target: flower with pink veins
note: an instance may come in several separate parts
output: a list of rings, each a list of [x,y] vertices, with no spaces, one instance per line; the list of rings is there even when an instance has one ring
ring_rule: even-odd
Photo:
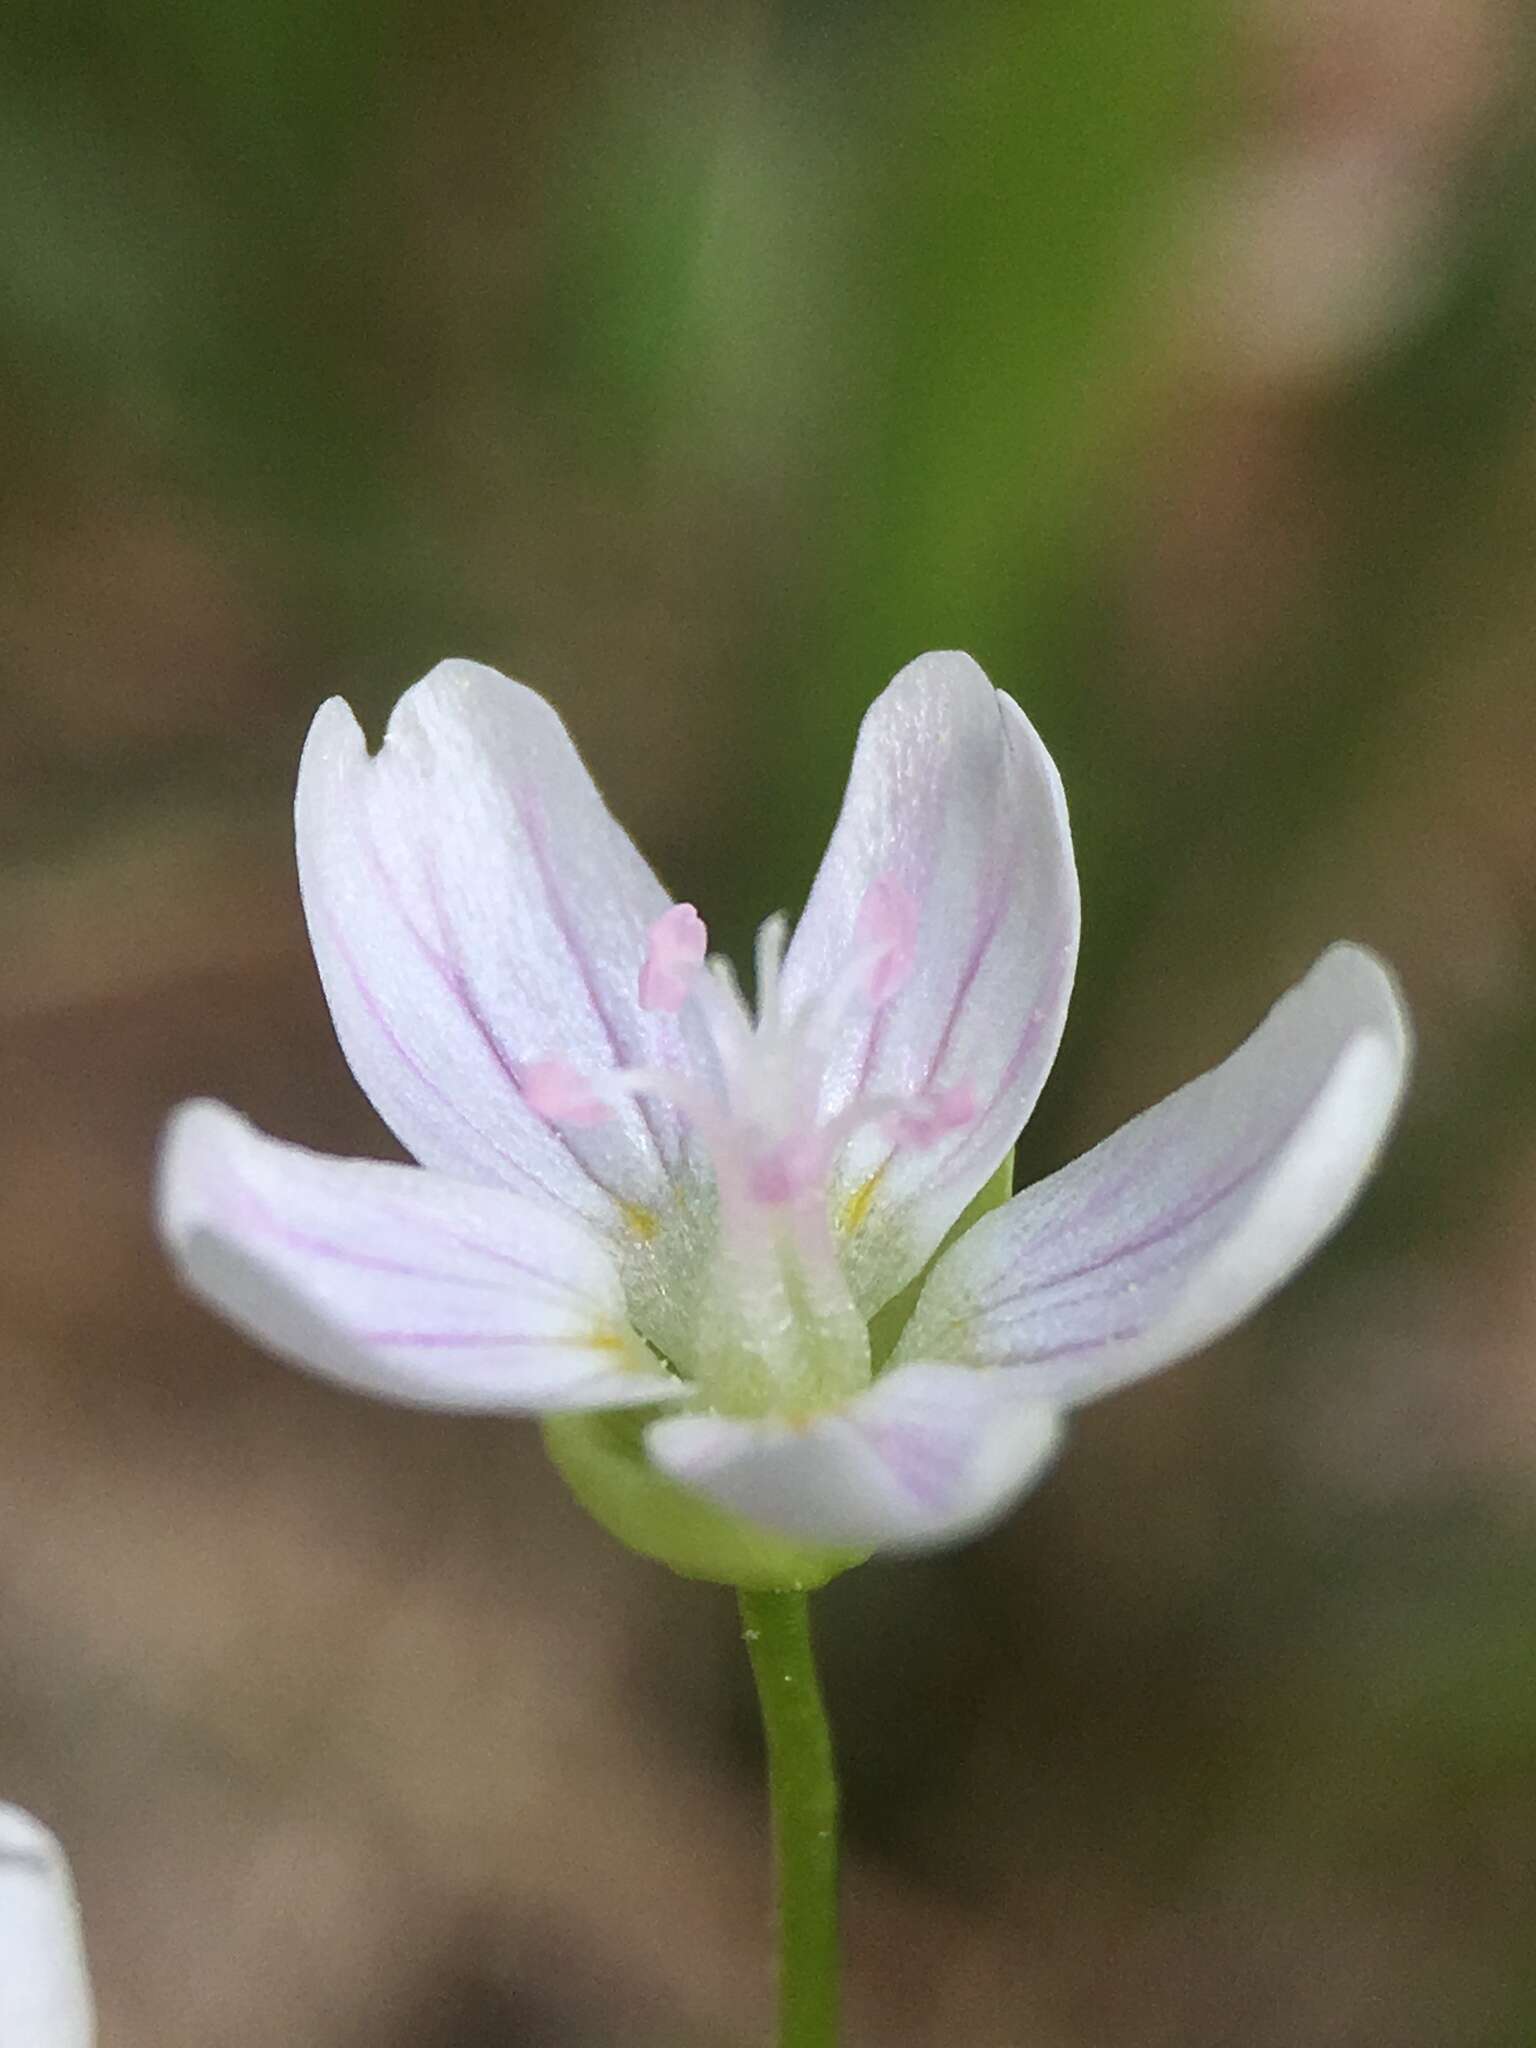
[[[345,1384],[423,1406],[541,1414],[563,1469],[602,1517],[646,1549],[646,1494],[702,1515],[705,1545],[729,1528],[763,1532],[766,1579],[820,1553],[916,1548],[962,1537],[999,1515],[1049,1460],[1067,1410],[1204,1346],[1258,1306],[1340,1221],[1376,1158],[1404,1082],[1408,1033],[1390,975],[1357,946],[1332,947],[1235,1054],[1063,1170],[971,1223],[1041,1092],[1063,1028],[1078,941],[1078,889],[1060,778],[1030,722],[966,655],[940,652],[906,667],[865,715],[841,814],[801,920],[761,927],[751,1005],[690,904],[673,903],[603,804],[555,713],[533,692],[471,662],[445,661],[399,701],[376,755],[340,699],[318,712],[299,769],[297,843],[304,910],[336,1029],[355,1075],[417,1166],[325,1158],[260,1134],[227,1107],[197,1101],[175,1113],[162,1157],[160,1226],[189,1286],[271,1349]],[[891,1343],[913,1282],[926,1273],[916,1305]]]

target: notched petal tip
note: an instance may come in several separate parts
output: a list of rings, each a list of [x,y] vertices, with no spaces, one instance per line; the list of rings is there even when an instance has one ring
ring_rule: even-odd
[[[399,1141],[427,1168],[561,1202],[612,1232],[624,1202],[656,1207],[697,1170],[670,1107],[626,1102],[600,1132],[556,1132],[527,1106],[519,1086],[520,1067],[556,1048],[579,1070],[687,1065],[696,1049],[685,1020],[641,1008],[636,984],[648,926],[668,907],[664,891],[601,799],[556,711],[532,690],[481,664],[457,658],[439,664],[398,699],[376,753],[340,698],[323,706],[313,722],[300,770],[296,814],[300,887],[317,964],[341,1045],[356,1076]]]
[[[476,710],[475,699],[494,698],[497,692],[513,687],[508,679],[498,672],[455,658],[444,658],[405,688],[393,702],[385,726],[385,742],[401,744],[408,740],[415,727],[440,707],[451,713]]]
[[[385,728],[383,744],[399,739],[429,705],[477,693],[520,693],[543,705],[537,694],[485,664],[458,656],[442,659],[395,699]],[[306,776],[330,766],[355,766],[359,759],[376,759],[379,749],[371,748],[364,728],[347,699],[338,693],[324,700],[313,715],[301,754],[299,787],[302,795]]]

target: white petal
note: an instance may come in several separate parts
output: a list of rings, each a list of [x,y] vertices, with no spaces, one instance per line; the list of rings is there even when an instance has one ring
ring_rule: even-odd
[[[96,2032],[75,1894],[63,1852],[51,1833],[28,1814],[13,1806],[0,1805],[0,2048],[91,2048]]]
[[[188,1286],[259,1342],[292,1361],[350,1386],[406,1403],[453,1409],[542,1412],[622,1406],[668,1398],[680,1389],[632,1334],[612,1254],[588,1225],[504,1191],[458,1182],[408,1166],[327,1158],[265,1137],[223,1105],[193,1101],[173,1115],[163,1148],[159,1193],[160,1228]]]
[[[1172,1362],[1225,1333],[1279,1286],[1338,1224],[1374,1164],[1401,1093],[1409,1057],[1406,1021],[1392,979],[1375,957],[1354,945],[1332,947],[1228,1061],[1138,1117],[1081,1159],[986,1217],[939,1260],[895,1355],[952,1358],[1019,1369],[1020,1383],[1044,1399],[1084,1400]]]
[[[698,1415],[662,1419],[646,1430],[646,1449],[662,1471],[728,1510],[785,1535],[848,1548],[911,1551],[959,1540],[997,1519],[1046,1464],[1059,1438],[1057,1411],[1031,1398],[1020,1399],[1007,1376],[915,1361],[883,1376],[840,1408],[804,1418],[743,1419]]]
[[[860,1132],[844,1152],[836,1194],[849,1230],[844,1259],[858,1304],[869,1315],[912,1277],[1011,1147],[1039,1095],[1060,1039],[1076,960],[1079,913],[1077,884],[1064,799],[1054,764],[1023,713],[962,653],[924,655],[901,672],[865,716],[839,821],[783,967],[786,1007],[795,1011],[836,979],[854,943],[860,911],[871,889],[894,882],[917,906],[915,957],[910,978],[881,1010],[851,1010],[828,1071],[821,1108],[830,1115],[864,1092],[892,1096],[969,1087],[977,1107],[975,1119],[926,1151],[896,1146],[876,1128]]]
[[[553,1057],[585,1073],[631,1064],[688,1069],[702,1057],[693,1020],[640,1009],[637,989],[651,923],[669,907],[665,892],[603,803],[556,714],[533,691],[473,662],[445,661],[399,699],[379,753],[373,757],[348,706],[334,698],[315,716],[301,765],[296,810],[300,880],[313,946],[340,1039],[353,1070],[387,1123],[423,1166],[565,1203],[606,1228],[621,1229],[627,1207],[654,1208],[688,1167],[686,1135],[666,1106],[625,1102],[601,1129],[558,1130],[522,1101],[519,1069]]]

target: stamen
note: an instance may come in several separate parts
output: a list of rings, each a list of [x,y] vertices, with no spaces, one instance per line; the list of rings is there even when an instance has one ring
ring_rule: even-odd
[[[596,1126],[609,1120],[615,1111],[599,1097],[588,1081],[573,1067],[556,1058],[526,1065],[519,1074],[522,1097],[536,1113],[550,1123],[564,1124],[579,1128]]]
[[[776,913],[763,922],[756,935],[755,950],[757,1024],[759,1031],[776,1029],[778,1020],[780,978],[788,931],[787,921],[782,913]]]
[[[728,1083],[750,1058],[755,1032],[753,1015],[744,998],[732,962],[718,955],[708,960],[706,973],[698,982],[697,995],[706,1025]]]
[[[908,980],[915,964],[919,911],[917,901],[893,873],[886,871],[875,878],[864,895],[855,923],[854,939],[865,955],[864,986],[867,999],[877,1009],[891,999]]]
[[[647,954],[639,974],[639,1002],[643,1009],[675,1014],[681,1009],[708,948],[707,927],[692,904],[679,903],[673,905],[651,924],[648,935]]]
[[[867,1095],[855,1098],[844,1110],[819,1128],[826,1160],[834,1159],[855,1131],[875,1124],[897,1145],[923,1150],[974,1120],[977,1113],[973,1089],[967,1081],[907,1098],[889,1095]]]

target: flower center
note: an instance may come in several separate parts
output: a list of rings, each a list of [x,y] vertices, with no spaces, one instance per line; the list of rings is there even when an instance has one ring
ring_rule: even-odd
[[[524,1100],[549,1122],[577,1129],[607,1122],[626,1099],[648,1096],[672,1105],[696,1130],[713,1166],[718,1212],[716,1250],[698,1294],[688,1369],[716,1405],[752,1411],[827,1403],[868,1382],[868,1335],[842,1275],[829,1194],[838,1157],[856,1130],[876,1124],[895,1147],[926,1148],[969,1123],[975,1114],[971,1089],[963,1083],[901,1096],[862,1091],[829,1115],[821,1110],[827,1069],[850,1017],[871,1017],[896,999],[915,971],[917,903],[896,877],[882,874],[868,889],[857,916],[848,961],[827,986],[789,1012],[781,996],[786,921],[777,915],[760,927],[756,944],[756,1013],[748,1006],[729,962],[707,956],[707,929],[692,904],[674,904],[652,924],[637,977],[641,1008],[676,1015],[687,1009],[711,1041],[718,1082],[661,1067],[582,1071],[555,1057],[531,1063],[519,1075]]]

